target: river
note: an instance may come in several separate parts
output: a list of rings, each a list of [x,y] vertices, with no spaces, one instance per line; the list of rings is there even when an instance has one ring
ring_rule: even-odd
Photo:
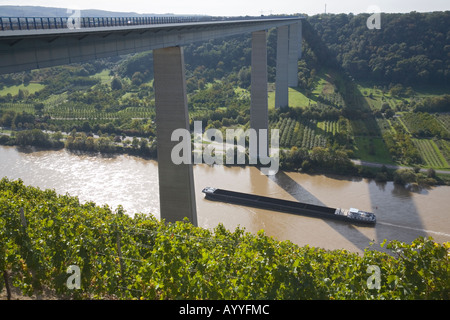
[[[212,229],[220,223],[232,231],[239,226],[254,234],[263,228],[266,234],[280,240],[289,240],[296,244],[331,249],[344,249],[361,253],[372,243],[381,243],[384,239],[410,242],[420,236],[430,236],[439,242],[450,241],[450,186],[442,186],[413,191],[390,182],[381,184],[365,179],[334,177],[280,171],[277,175],[269,177],[262,175],[258,169],[251,167],[246,168],[200,165],[195,165],[194,169],[198,222],[199,226]],[[25,184],[39,187],[43,189],[50,188],[61,194],[69,193],[83,201],[93,201],[99,205],[107,204],[115,210],[120,203],[130,215],[139,212],[159,216],[158,162],[125,155],[107,156],[75,154],[66,150],[52,151],[37,151],[0,146],[0,177],[21,178]],[[373,227],[358,226],[338,221],[299,216],[205,200],[201,190],[207,186],[215,187],[323,205],[346,208],[354,207],[373,212],[377,215],[377,225]]]

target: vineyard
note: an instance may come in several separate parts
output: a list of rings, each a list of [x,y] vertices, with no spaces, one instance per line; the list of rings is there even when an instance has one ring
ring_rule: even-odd
[[[0,103],[0,110],[7,111],[14,111],[18,113],[21,112],[25,112],[29,113],[34,114],[35,111],[34,106],[33,104],[23,103]]]
[[[14,286],[27,296],[47,289],[66,299],[282,299],[449,299],[449,243],[440,244],[428,239],[420,238],[409,244],[394,241],[384,244],[391,254],[367,249],[363,256],[343,250],[329,251],[308,246],[300,247],[288,241],[280,242],[264,235],[263,230],[253,235],[239,228],[232,232],[219,225],[212,231],[194,226],[187,222],[163,223],[148,215],[137,214],[132,217],[124,213],[120,205],[114,212],[107,205],[100,207],[90,202],[82,204],[75,196],[57,195],[54,191],[25,186],[21,181],[10,181],[5,178],[0,181],[0,271],[6,272],[12,280],[8,287]],[[370,289],[368,285],[368,266],[377,266],[381,269],[380,289]],[[80,267],[80,287],[74,289],[67,270],[72,266]],[[0,280],[0,292],[6,285]]]
[[[334,136],[338,133],[339,133],[339,122],[337,121],[322,121],[317,123],[317,127],[322,130],[326,133],[328,133]]]
[[[424,161],[427,166],[435,168],[448,168],[449,166],[447,162],[441,154],[437,145],[433,140],[425,139],[412,139],[417,148],[421,157]]]
[[[270,128],[275,129],[279,129],[280,139],[280,146],[283,147],[289,148],[293,146],[300,147],[311,149],[314,147],[325,147],[327,143],[327,138],[323,135],[317,133],[317,122],[312,120],[310,121],[299,122],[294,119],[290,118],[283,118],[276,122],[271,122],[269,125]]]
[[[58,105],[50,107],[46,107],[43,112],[54,119],[83,120],[105,120],[107,119],[112,120],[114,119],[149,118],[155,114],[154,108],[138,107],[128,107],[117,112],[111,112],[99,111],[93,106],[83,104],[77,105],[66,103]]]
[[[435,116],[427,113],[422,113],[407,113],[403,114],[401,120],[405,125],[410,133],[415,136],[422,137],[431,137],[435,136],[441,138],[450,138],[449,127],[444,127],[441,122],[437,120]]]
[[[436,118],[446,130],[450,133],[450,114],[436,114],[435,116]]]
[[[445,140],[438,140],[436,143],[441,153],[447,162],[448,163],[450,164],[450,142]]]

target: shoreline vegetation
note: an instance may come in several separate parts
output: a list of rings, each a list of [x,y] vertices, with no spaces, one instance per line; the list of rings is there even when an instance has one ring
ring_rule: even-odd
[[[260,299],[267,300],[355,300],[406,299],[449,300],[449,267],[450,243],[437,243],[431,238],[418,238],[409,244],[394,240],[367,247],[362,255],[344,250],[328,250],[307,246],[300,247],[289,241],[278,241],[266,235],[263,230],[254,235],[239,227],[232,231],[227,230],[220,224],[212,230],[195,227],[186,220],[172,223],[157,220],[154,216],[136,213],[132,218],[119,206],[115,211],[106,205],[100,207],[93,202],[81,203],[77,197],[57,194],[54,190],[45,190],[25,185],[20,179],[13,181],[3,178],[0,183],[0,270],[4,276],[0,284],[0,294],[8,297],[13,290],[20,299],[43,295],[52,299],[167,300],[199,299],[204,300]],[[67,268],[80,270],[79,287],[73,291],[74,282]],[[378,280],[373,273],[374,268],[380,271]]]

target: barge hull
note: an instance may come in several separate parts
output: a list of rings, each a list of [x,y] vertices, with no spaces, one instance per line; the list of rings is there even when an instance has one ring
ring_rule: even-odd
[[[318,218],[329,218],[353,223],[370,224],[375,224],[368,221],[359,221],[343,215],[336,214],[340,209],[310,204],[299,202],[280,199],[237,192],[221,189],[213,189],[213,192],[205,192],[209,188],[205,188],[203,192],[205,193],[205,198],[211,200],[252,207],[262,209],[270,210],[304,216],[308,216]]]

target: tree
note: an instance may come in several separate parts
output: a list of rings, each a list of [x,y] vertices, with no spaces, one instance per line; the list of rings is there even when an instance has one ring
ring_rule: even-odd
[[[118,77],[116,77],[112,80],[111,85],[111,89],[114,90],[121,90],[122,88],[122,83]]]
[[[105,137],[100,137],[98,140],[98,148],[100,152],[105,153],[115,152],[115,147],[110,139]]]
[[[395,171],[394,176],[394,183],[398,184],[403,185],[416,182],[417,181],[417,177],[415,173],[412,169],[399,169]]]
[[[24,89],[19,89],[18,94],[18,100],[25,100],[29,95],[29,94],[28,90]]]
[[[90,122],[85,121],[82,126],[81,130],[86,133],[90,133],[88,132],[92,131],[92,129],[89,123]]]
[[[95,141],[93,137],[87,137],[85,141],[85,150],[88,151],[95,151],[96,149],[96,145]]]
[[[139,146],[139,139],[135,137],[133,137],[132,144],[133,149],[137,149]]]
[[[134,73],[131,80],[132,80],[132,84],[137,86],[141,85],[144,81],[144,76],[140,71]]]
[[[239,83],[238,81],[239,86],[243,88],[247,88],[250,86],[251,82],[251,68],[247,67],[243,67],[239,72],[238,75]]]
[[[398,97],[403,95],[404,93],[404,89],[402,85],[400,84],[395,84],[389,91],[390,95]]]
[[[436,178],[436,172],[433,168],[429,168],[427,171],[427,177],[430,178]]]
[[[63,136],[61,132],[62,131],[58,131],[56,132],[52,135],[52,137],[53,139],[58,142],[63,138]]]
[[[36,113],[41,114],[41,112],[42,112],[44,108],[44,104],[42,103],[36,103],[34,104],[34,108],[36,112]]]

